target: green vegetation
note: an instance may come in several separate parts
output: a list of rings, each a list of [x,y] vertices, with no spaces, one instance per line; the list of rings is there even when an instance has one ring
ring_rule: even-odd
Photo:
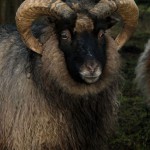
[[[113,150],[150,150],[150,109],[146,103],[146,101],[144,97],[141,93],[141,92],[136,89],[136,85],[134,81],[135,77],[135,68],[137,64],[137,61],[139,57],[141,52],[144,50],[144,46],[150,37],[150,8],[146,5],[141,5],[140,7],[139,5],[140,11],[140,19],[137,31],[136,32],[133,37],[126,45],[122,50],[121,53],[123,60],[123,69],[122,69],[124,80],[124,85],[122,90],[122,94],[119,99],[120,103],[119,117],[118,120],[119,121],[117,131],[115,135],[113,137],[110,142],[110,149]]]

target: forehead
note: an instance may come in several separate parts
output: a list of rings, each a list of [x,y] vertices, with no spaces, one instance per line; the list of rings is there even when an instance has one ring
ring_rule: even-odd
[[[86,31],[90,32],[94,29],[94,25],[92,19],[87,16],[82,14],[78,14],[75,26],[74,31],[78,32],[79,33]]]

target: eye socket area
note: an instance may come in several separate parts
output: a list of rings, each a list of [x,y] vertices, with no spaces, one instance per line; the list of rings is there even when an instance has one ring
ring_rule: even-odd
[[[66,29],[62,31],[60,35],[61,36],[61,40],[71,41],[71,34],[69,30]]]
[[[104,36],[105,32],[104,30],[99,30],[98,35],[98,39],[102,38]]]

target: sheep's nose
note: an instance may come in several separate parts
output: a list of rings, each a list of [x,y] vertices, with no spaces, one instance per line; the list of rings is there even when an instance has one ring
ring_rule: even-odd
[[[87,70],[91,73],[94,73],[98,67],[98,64],[95,62],[97,61],[91,60],[87,62],[86,65]]]

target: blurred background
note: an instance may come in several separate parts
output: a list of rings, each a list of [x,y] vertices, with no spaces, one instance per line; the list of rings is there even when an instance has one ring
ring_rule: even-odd
[[[122,57],[123,61],[123,66],[122,71],[124,79],[124,83],[123,86],[122,91],[119,98],[120,106],[119,112],[119,116],[118,120],[119,120],[118,126],[116,130],[116,134],[112,138],[110,141],[110,150],[150,150],[150,108],[145,102],[145,97],[141,93],[141,92],[137,90],[136,85],[134,81],[135,77],[135,68],[140,54],[144,49],[146,43],[150,37],[150,0],[135,0],[139,8],[140,12],[139,24],[137,29],[134,35],[127,43],[122,49],[120,53]],[[0,24],[15,23],[15,13],[17,9],[23,0],[0,0]],[[112,34],[117,34],[120,27],[116,26],[114,29]],[[131,14],[132,16],[132,11]]]

